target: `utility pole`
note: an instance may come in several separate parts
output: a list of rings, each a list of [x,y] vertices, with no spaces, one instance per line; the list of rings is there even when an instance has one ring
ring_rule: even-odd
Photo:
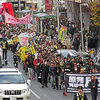
[[[33,33],[35,30],[35,22],[33,16],[33,0],[31,0],[32,11],[32,15],[33,27]]]
[[[18,0],[18,10],[20,14],[21,8],[21,2],[22,1]],[[19,13],[19,17],[20,19],[20,15]]]
[[[57,17],[58,29],[58,38],[59,38],[60,26],[60,22],[59,18],[60,20],[59,13],[59,0],[57,0]]]
[[[21,11],[21,2],[22,1],[18,0],[18,10]]]
[[[83,40],[84,42],[83,37],[83,25],[82,12],[82,5],[80,3],[80,16],[81,28],[81,43],[82,51],[84,51],[84,43]]]
[[[88,6],[88,4],[84,3],[82,4],[80,4],[80,16],[81,28],[81,43],[82,51],[84,51],[84,44],[83,31],[83,23],[82,10],[82,6]]]

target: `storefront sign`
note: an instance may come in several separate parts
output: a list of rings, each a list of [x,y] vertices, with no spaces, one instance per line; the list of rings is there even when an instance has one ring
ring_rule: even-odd
[[[53,4],[53,0],[45,0],[45,5],[46,11],[47,13],[52,11]]]

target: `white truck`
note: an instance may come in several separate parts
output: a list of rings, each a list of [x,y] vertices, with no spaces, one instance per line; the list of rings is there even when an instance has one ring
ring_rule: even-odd
[[[30,100],[30,90],[29,86],[30,84],[30,80],[25,81],[25,80],[21,72],[18,71],[18,69],[12,68],[1,68],[0,71],[0,100]]]

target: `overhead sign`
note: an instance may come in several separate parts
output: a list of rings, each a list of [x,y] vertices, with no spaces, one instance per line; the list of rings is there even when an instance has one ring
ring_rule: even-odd
[[[66,84],[67,92],[72,93],[73,92],[77,92],[77,88],[78,86],[82,86],[83,88],[83,92],[88,93],[90,93],[90,88],[88,88],[88,85],[91,80],[91,77],[93,74],[66,74]],[[100,73],[96,74],[93,75],[95,75],[98,80],[99,84],[98,85],[98,92],[100,92]]]

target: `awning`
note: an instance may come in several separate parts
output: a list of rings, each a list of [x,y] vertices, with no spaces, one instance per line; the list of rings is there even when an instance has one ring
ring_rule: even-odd
[[[21,10],[23,11],[18,11],[15,13],[25,14],[32,13],[32,11],[30,10]],[[33,14],[41,13],[39,11],[33,10]]]

